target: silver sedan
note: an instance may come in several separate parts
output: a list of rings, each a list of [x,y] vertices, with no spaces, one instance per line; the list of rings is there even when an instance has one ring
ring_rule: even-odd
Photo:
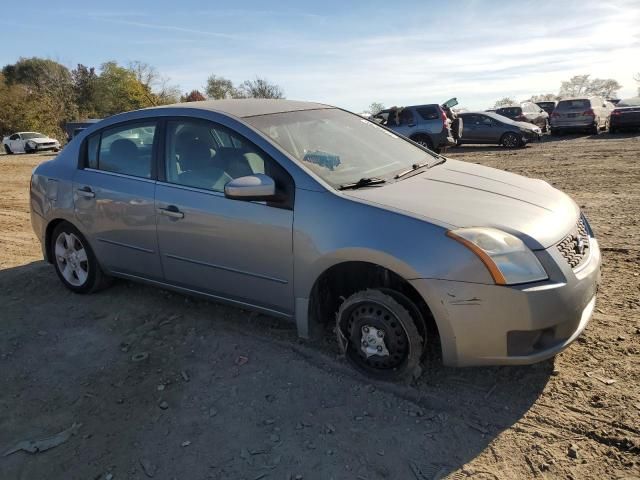
[[[444,365],[523,364],[547,359],[567,347],[585,329],[594,308],[601,261],[598,243],[575,201],[545,182],[442,157],[370,121],[340,109],[320,104],[278,100],[225,100],[172,105],[126,113],[103,120],[80,133],[58,157],[35,168],[31,186],[31,219],[46,259],[53,264],[62,283],[76,293],[90,293],[108,285],[113,276],[138,281],[295,320],[300,337],[317,337],[327,322],[334,322],[339,346],[356,369],[381,378],[396,379],[414,376],[428,347],[439,344]]]

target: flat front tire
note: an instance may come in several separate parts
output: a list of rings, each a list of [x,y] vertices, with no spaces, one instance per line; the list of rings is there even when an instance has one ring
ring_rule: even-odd
[[[392,296],[379,290],[367,289],[355,293],[346,299],[339,308],[336,318],[336,331],[340,347],[348,362],[359,371],[374,378],[391,381],[412,380],[420,375],[420,360],[423,354],[424,342],[414,320],[408,310]]]
[[[71,223],[63,222],[56,226],[51,237],[50,253],[57,275],[65,286],[70,290],[76,293],[91,293],[107,286],[110,279],[103,273],[89,244],[82,234]]]

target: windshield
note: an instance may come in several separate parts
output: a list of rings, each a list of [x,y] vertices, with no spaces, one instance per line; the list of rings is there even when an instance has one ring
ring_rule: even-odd
[[[27,133],[22,133],[21,136],[23,140],[27,140],[37,138],[48,138],[44,135],[39,133],[31,132],[25,132]]]
[[[299,161],[334,187],[358,181],[363,178],[391,178],[395,173],[405,170],[415,164],[437,161],[435,154],[430,154],[391,132],[359,116],[337,109],[317,109],[249,117],[244,119],[268,136]]]

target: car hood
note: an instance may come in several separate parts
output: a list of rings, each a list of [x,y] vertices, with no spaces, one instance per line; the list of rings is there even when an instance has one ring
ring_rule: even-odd
[[[41,144],[46,143],[56,142],[57,140],[48,137],[46,138],[33,138],[25,141],[31,141],[37,144]]]
[[[540,129],[537,125],[527,122],[516,121],[512,121],[512,123],[522,129],[525,129],[534,131]]]
[[[580,212],[578,207],[571,198],[542,180],[532,179],[496,169],[449,159],[444,163],[408,178],[378,187],[344,191],[344,194],[388,209],[398,211],[439,224],[448,228],[473,227],[495,227],[518,236],[532,249],[546,248],[560,241],[576,225]]]

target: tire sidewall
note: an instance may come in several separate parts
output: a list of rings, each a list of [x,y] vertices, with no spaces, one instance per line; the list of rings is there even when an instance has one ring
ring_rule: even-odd
[[[101,271],[94,253],[90,245],[84,236],[78,229],[68,222],[62,222],[54,228],[50,241],[49,250],[54,267],[59,278],[65,287],[74,292],[82,294],[94,291],[100,283],[101,275]],[[73,233],[81,242],[87,254],[88,264],[89,270],[87,280],[83,285],[77,286],[70,284],[64,277],[59,268],[57,260],[55,257],[55,243],[60,234],[63,233]]]
[[[367,289],[355,293],[346,299],[340,307],[336,316],[336,330],[341,349],[349,363],[358,371],[363,374],[377,379],[389,381],[401,381],[410,380],[420,374],[420,362],[423,355],[423,340],[413,319],[407,309],[391,296],[379,290]],[[376,369],[372,367],[365,367],[351,358],[351,353],[347,350],[360,347],[353,346],[342,327],[343,321],[347,319],[353,310],[363,303],[368,303],[378,304],[392,312],[404,330],[408,343],[408,351],[406,359],[397,367],[390,369]]]

